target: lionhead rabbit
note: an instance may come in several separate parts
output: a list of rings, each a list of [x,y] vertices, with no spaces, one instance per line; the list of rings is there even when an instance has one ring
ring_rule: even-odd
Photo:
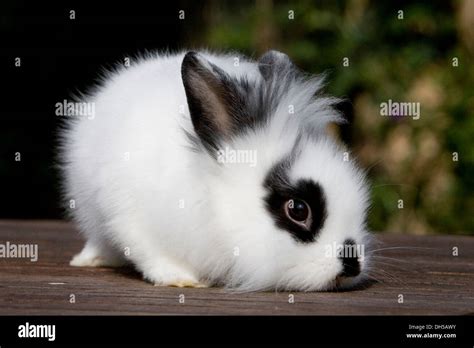
[[[359,248],[350,255],[340,252],[350,246],[363,247],[370,239],[365,226],[368,192],[363,173],[347,158],[347,153],[326,134],[326,126],[341,119],[333,107],[337,99],[321,95],[322,78],[305,76],[284,53],[269,51],[256,62],[241,56],[196,52],[149,56],[109,74],[94,92],[79,101],[94,104],[95,117],[72,117],[61,133],[61,155],[65,201],[75,201],[71,214],[87,241],[85,247],[70,263],[74,266],[116,266],[131,262],[151,283],[168,286],[201,286],[220,285],[244,291],[272,289],[309,291],[351,287],[365,278],[368,262]]]

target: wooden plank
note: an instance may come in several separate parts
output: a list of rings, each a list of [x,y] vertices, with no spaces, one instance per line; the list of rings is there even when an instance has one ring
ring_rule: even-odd
[[[81,249],[83,243],[70,223],[59,221],[23,221],[5,220],[0,222],[0,243],[38,243],[39,257],[37,262],[12,258],[0,258],[0,315],[39,315],[142,314],[146,315],[167,314],[304,315],[369,315],[392,314],[400,315],[429,314],[474,314],[474,238],[466,236],[430,236],[384,235],[379,237],[379,244],[376,248],[390,248],[376,252],[378,256],[374,276],[378,280],[365,289],[343,292],[293,293],[295,302],[289,303],[289,293],[281,292],[250,293],[240,294],[217,288],[203,289],[186,289],[166,287],[156,287],[143,281],[139,274],[130,269],[88,268],[75,268],[67,266],[71,257]],[[458,247],[459,255],[453,257],[453,247]],[[398,295],[403,295],[404,303],[398,303]],[[75,295],[75,303],[70,303],[70,295]],[[184,303],[179,302],[180,294],[184,295]]]

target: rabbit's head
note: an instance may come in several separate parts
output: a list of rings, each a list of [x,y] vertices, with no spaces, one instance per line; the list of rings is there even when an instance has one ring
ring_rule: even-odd
[[[270,51],[261,57],[250,72],[234,75],[229,74],[197,53],[190,52],[185,55],[182,65],[182,76],[193,127],[187,136],[202,159],[203,165],[211,166],[205,179],[209,186],[209,208],[219,236],[219,245],[223,245],[233,254],[227,282],[242,290],[274,289],[311,291],[350,287],[364,279],[368,261],[364,254],[369,237],[365,225],[368,195],[364,174],[352,161],[348,152],[334,142],[325,132],[328,123],[340,121],[339,115],[333,108],[336,99],[320,95],[322,80],[316,77],[308,77],[298,70],[284,53]]]

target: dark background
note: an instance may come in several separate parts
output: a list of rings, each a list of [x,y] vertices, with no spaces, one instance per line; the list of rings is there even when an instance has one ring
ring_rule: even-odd
[[[55,166],[57,132],[61,119],[55,115],[55,104],[69,98],[75,91],[85,91],[96,79],[100,71],[127,56],[132,57],[145,49],[180,49],[186,32],[199,32],[199,28],[194,22],[191,15],[185,22],[177,20],[179,8],[191,13],[202,11],[202,5],[198,2],[174,2],[150,1],[150,5],[134,6],[133,1],[125,3],[97,1],[89,4],[81,2],[69,2],[15,1],[0,2],[1,24],[0,29],[2,101],[0,113],[0,218],[55,218],[63,216],[59,206],[58,175]],[[21,68],[15,67],[15,57],[21,57]],[[21,162],[14,161],[16,152],[21,152]],[[76,20],[69,19],[71,9],[75,10]]]

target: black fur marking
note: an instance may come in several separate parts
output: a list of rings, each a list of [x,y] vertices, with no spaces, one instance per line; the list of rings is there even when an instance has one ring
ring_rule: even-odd
[[[213,70],[211,71],[201,63],[196,52],[190,52],[185,55],[182,65],[182,78],[186,94],[192,122],[196,133],[207,150],[214,155],[218,149],[219,138],[228,131],[217,122],[217,116],[222,117],[226,122],[221,123],[229,123],[231,128],[233,127],[232,120],[227,120],[226,116],[233,117],[234,109],[238,108],[239,102],[242,103],[241,97],[234,88],[227,74],[217,67],[209,63]],[[228,115],[216,115],[216,108],[213,108],[206,95],[212,94],[217,102],[215,106],[226,109]],[[203,90],[203,86],[207,87]]]
[[[283,53],[277,51],[271,50],[264,54],[258,61],[258,67],[261,74],[266,81],[270,80],[276,76],[283,74],[286,72],[291,72],[293,73],[297,71],[296,67],[293,64],[287,55]]]
[[[263,78],[258,78],[251,80],[245,77],[239,78],[231,76],[218,67],[208,62],[213,71],[211,71],[201,63],[197,52],[188,52],[183,59],[182,68],[182,76],[192,120],[197,137],[190,133],[186,134],[192,146],[199,150],[202,146],[195,146],[200,141],[206,150],[215,158],[221,142],[227,136],[237,136],[250,130],[266,126],[278,106],[280,101],[288,91],[297,78],[299,73],[287,56],[282,54],[288,61],[279,63],[274,60],[259,66]],[[206,82],[214,87],[213,91],[218,95],[226,109],[229,117],[230,129],[229,134],[224,134],[213,121],[212,110],[207,110],[201,99],[193,88],[191,76],[194,72],[203,78]],[[269,53],[261,58],[264,62],[274,55]]]
[[[267,210],[271,213],[276,225],[280,228],[289,232],[296,241],[304,243],[309,243],[314,241],[318,233],[322,228],[327,217],[326,202],[324,193],[320,185],[309,179],[301,179],[294,183],[289,183],[288,171],[294,158],[289,157],[272,168],[265,181],[263,186],[268,190],[268,195],[264,198]],[[284,203],[291,199],[299,199],[303,200],[310,206],[312,213],[312,221],[309,230],[289,220],[284,211]]]
[[[353,277],[357,276],[360,272],[360,264],[358,259],[358,255],[352,255],[350,256],[346,255],[342,255],[342,257],[338,257],[341,259],[343,266],[343,270],[339,275],[339,276],[348,277]],[[344,242],[344,246],[352,246],[355,248],[351,251],[356,252],[357,249],[355,247],[356,244],[354,240],[350,239],[349,239]]]

